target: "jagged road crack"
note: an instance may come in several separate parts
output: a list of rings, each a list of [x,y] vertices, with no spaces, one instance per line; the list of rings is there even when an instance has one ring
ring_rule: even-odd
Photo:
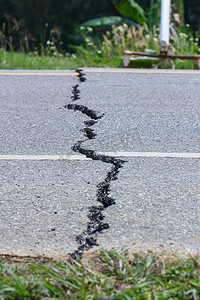
[[[97,206],[93,206],[89,207],[89,209],[87,229],[82,232],[81,234],[76,237],[76,240],[79,245],[77,249],[71,255],[72,259],[76,259],[81,256],[83,252],[90,249],[94,246],[98,246],[97,235],[103,231],[109,228],[109,224],[104,222],[104,218],[103,211],[108,207],[115,204],[115,200],[109,196],[110,191],[110,187],[111,181],[116,180],[120,169],[126,161],[110,156],[102,155],[98,153],[91,149],[86,149],[81,145],[91,139],[95,139],[96,135],[97,135],[91,127],[101,119],[104,115],[104,113],[100,113],[80,104],[68,104],[63,107],[75,111],[79,111],[92,119],[84,121],[85,127],[81,130],[84,134],[87,139],[82,141],[78,141],[74,144],[72,148],[74,152],[78,152],[83,155],[94,160],[98,160],[112,165],[111,169],[106,175],[105,179],[97,185],[96,201],[101,204]],[[80,93],[79,84],[72,87],[72,94],[71,98],[73,102],[81,99]],[[78,74],[79,82],[85,82],[86,80],[85,75],[80,68],[75,70]]]

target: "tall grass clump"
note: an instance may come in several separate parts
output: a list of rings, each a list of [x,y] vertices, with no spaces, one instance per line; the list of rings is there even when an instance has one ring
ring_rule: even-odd
[[[134,25],[130,26],[124,23],[123,25],[117,26],[113,25],[110,30],[107,30],[101,37],[97,37],[94,33],[92,27],[82,27],[81,31],[85,44],[81,46],[72,48],[80,54],[85,55],[92,56],[95,63],[99,63],[105,66],[117,67],[121,66],[121,58],[124,50],[140,51],[144,51],[146,49],[153,49],[159,52],[159,29],[155,28],[151,31],[146,24],[137,28]]]
[[[185,300],[189,299],[197,300],[200,296],[200,270],[199,257],[179,257],[172,253],[160,254],[147,253],[145,254],[133,253],[129,251],[107,251],[103,250],[98,253],[88,253],[79,261],[73,261],[57,262],[48,260],[41,262],[26,260],[19,262],[13,262],[14,258],[4,258],[0,264],[0,299],[64,299],[97,299],[95,300],[111,299],[115,300],[122,299],[147,299],[152,300],[156,299],[161,300],[168,299]]]
[[[73,48],[80,54],[84,56],[93,57],[94,62],[110,66],[117,67],[121,66],[121,59],[124,50],[139,52],[150,50],[156,53],[160,53],[160,28],[155,26],[151,30],[146,23],[142,26],[137,27],[133,25],[129,26],[125,23],[119,26],[112,26],[110,30],[108,30],[99,38],[95,35],[92,28],[88,27],[82,27],[81,30],[85,45]],[[199,37],[199,32],[192,33],[190,29],[190,25],[186,23],[186,27],[178,28],[170,34],[170,54],[200,54]],[[178,60],[174,62],[176,66],[184,67],[185,64],[193,69],[193,62],[183,61]]]

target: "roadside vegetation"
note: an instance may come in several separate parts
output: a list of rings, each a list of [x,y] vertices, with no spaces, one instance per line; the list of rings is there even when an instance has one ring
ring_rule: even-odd
[[[49,0],[41,0],[36,3],[26,6],[22,0],[0,0],[0,19],[1,23],[0,32],[0,69],[65,69],[81,67],[122,67],[123,50],[127,50],[159,53],[160,49],[159,44],[160,0],[143,1],[125,0],[101,0],[97,9],[90,1],[76,0],[69,3],[63,0],[59,2],[59,9]],[[172,32],[170,40],[172,54],[200,54],[199,27],[198,12],[200,8],[196,0],[185,1],[181,0],[172,0],[171,10]],[[193,62],[185,60],[163,61],[158,59],[152,60],[152,64],[146,64],[142,58],[132,64],[131,67],[148,67],[193,69]],[[192,20],[191,26],[184,21]],[[78,13],[80,8],[82,13]]]
[[[129,251],[103,251],[90,253],[84,256],[82,261],[75,261],[57,262],[43,258],[33,261],[24,259],[20,261],[13,258],[5,257],[1,257],[0,268],[0,299],[84,299],[170,299],[193,299],[195,300],[200,299],[200,257],[195,257],[181,258],[171,253],[155,254],[151,253],[141,254],[135,254]]]
[[[95,29],[91,27],[80,26],[80,31],[83,42],[80,46],[71,46],[71,52],[62,52],[56,45],[56,39],[48,40],[45,45],[41,44],[32,51],[26,52],[21,52],[7,51],[5,46],[0,49],[0,69],[69,69],[81,67],[113,67],[117,68],[122,66],[122,58],[124,50],[141,51],[152,51],[159,54],[159,27],[154,27],[151,31],[146,24],[138,27],[124,23],[118,26],[112,25],[110,29],[105,32],[100,38],[97,37]],[[199,37],[198,31],[194,35],[190,29],[190,25],[186,24],[184,28],[177,30],[177,37],[171,36],[171,52],[174,54],[200,54]],[[155,62],[152,66],[158,65],[159,68],[168,68],[191,69],[193,68],[193,62],[188,60],[164,61],[164,62],[160,60]],[[142,60],[139,66],[144,67]]]

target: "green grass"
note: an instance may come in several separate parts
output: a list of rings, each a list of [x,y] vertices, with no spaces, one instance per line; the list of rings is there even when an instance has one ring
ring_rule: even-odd
[[[71,59],[59,56],[57,57],[43,56],[36,56],[29,54],[21,53],[17,53],[4,51],[0,51],[0,68],[3,69],[69,69],[73,68],[77,64]]]
[[[200,261],[198,257],[179,258],[171,254],[167,256],[149,253],[145,255],[134,254],[129,251],[121,251],[121,253],[114,251],[107,252],[102,250],[100,253],[87,254],[81,261],[60,263],[54,261],[48,260],[39,263],[26,260],[14,263],[12,259],[2,258],[0,265],[0,299],[51,299],[55,298],[60,299],[150,299],[200,299]]]
[[[29,54],[4,51],[0,51],[0,69],[30,69],[43,70],[47,69],[52,70],[56,70],[73,69],[81,67],[111,67],[118,68],[122,66],[121,58],[117,58],[110,60],[110,61],[104,58],[97,55],[93,55],[90,52],[77,54],[74,59],[72,56],[63,56],[59,55],[54,57],[54,56],[43,55],[41,56],[30,53]],[[178,61],[178,60],[173,62],[176,69],[193,69],[193,62],[188,60]],[[172,64],[169,62],[163,62],[158,68],[172,68]],[[147,68],[147,65],[142,64],[142,62],[140,66],[138,63],[134,66],[134,63],[131,67],[139,67]]]
[[[77,54],[74,59],[72,56],[65,56],[61,55],[53,56],[44,55],[40,56],[41,55],[35,55],[31,53],[28,54],[22,53],[4,51],[0,51],[0,69],[48,69],[52,70],[74,69],[80,67],[120,67],[121,62],[117,61],[112,61],[109,65],[104,63],[96,58],[90,53],[82,54],[84,53]]]

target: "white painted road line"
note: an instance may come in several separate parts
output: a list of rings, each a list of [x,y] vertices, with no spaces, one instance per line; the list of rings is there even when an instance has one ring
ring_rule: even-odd
[[[190,153],[188,152],[184,153],[180,153],[172,152],[174,153],[162,152],[121,152],[115,151],[117,152],[98,152],[99,154],[112,156],[119,157],[150,157],[172,158],[200,158],[200,153]]]
[[[115,151],[117,152],[97,152],[98,154],[115,157],[143,157],[152,158],[150,157],[157,158],[185,158],[200,159],[200,153],[190,153],[188,152],[184,153],[180,153],[172,152],[174,153],[160,152],[121,152]],[[40,160],[78,160],[82,161],[91,160],[91,159],[86,157],[83,155],[0,155],[0,160]]]
[[[0,160],[79,160],[83,161],[87,160],[91,160],[91,159],[86,157],[82,155],[0,155]]]

